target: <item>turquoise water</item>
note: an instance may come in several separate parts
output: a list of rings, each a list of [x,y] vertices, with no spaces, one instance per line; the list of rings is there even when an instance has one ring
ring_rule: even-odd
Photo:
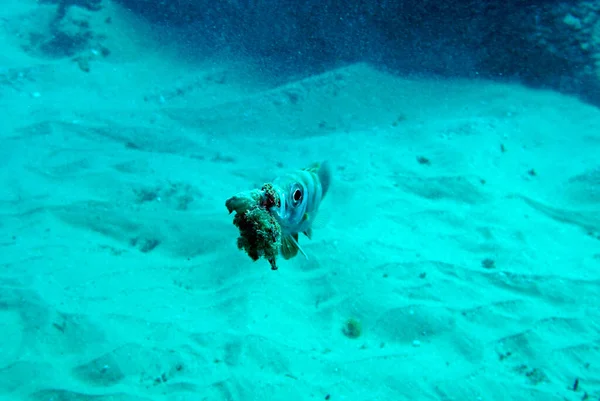
[[[570,400],[598,399],[600,238],[600,112],[595,101],[593,28],[594,3],[458,3],[451,7],[432,2],[251,2],[39,1],[8,2],[2,11],[0,89],[2,121],[0,224],[0,399],[13,400]],[[332,181],[312,226],[311,239],[300,234],[301,253],[288,260],[278,258],[275,272],[264,258],[254,262],[236,246],[239,233],[225,205],[226,199],[324,159],[331,165]]]

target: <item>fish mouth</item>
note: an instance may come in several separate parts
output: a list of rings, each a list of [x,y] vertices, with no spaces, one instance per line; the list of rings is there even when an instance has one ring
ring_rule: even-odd
[[[280,221],[280,223],[286,219],[287,218],[286,209],[286,198],[285,193],[283,189],[279,187],[275,187],[275,190],[278,196],[279,200],[279,207],[272,207],[271,210],[273,210],[275,217],[277,217]]]

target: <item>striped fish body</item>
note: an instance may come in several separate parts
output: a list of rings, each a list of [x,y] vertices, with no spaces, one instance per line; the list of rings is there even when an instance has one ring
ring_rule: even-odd
[[[289,259],[297,255],[298,251],[307,256],[298,243],[298,234],[303,233],[310,239],[312,234],[312,226],[320,204],[327,192],[331,181],[331,170],[328,163],[324,162],[280,176],[272,182],[278,193],[281,205],[271,210],[281,226],[282,234],[282,242],[281,253],[284,259]]]

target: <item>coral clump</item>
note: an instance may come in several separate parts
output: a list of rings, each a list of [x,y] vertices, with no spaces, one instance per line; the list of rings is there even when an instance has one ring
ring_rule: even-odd
[[[360,321],[354,318],[347,319],[342,327],[342,333],[347,337],[351,339],[355,339],[360,337],[362,333],[362,325]]]
[[[233,223],[241,231],[237,242],[238,248],[245,251],[252,260],[256,261],[261,257],[268,260],[273,270],[277,270],[276,259],[281,246],[281,227],[273,215],[269,212],[269,208],[280,205],[277,193],[270,184],[266,184],[261,190],[253,190],[240,193],[228,199],[225,203],[229,213],[235,212]]]

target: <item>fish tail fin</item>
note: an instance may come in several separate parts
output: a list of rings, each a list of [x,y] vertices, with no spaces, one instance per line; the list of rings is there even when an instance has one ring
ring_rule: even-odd
[[[332,171],[330,163],[327,161],[323,161],[320,165],[317,173],[322,187],[322,197],[325,197],[326,193],[327,193],[331,183],[332,179]]]

